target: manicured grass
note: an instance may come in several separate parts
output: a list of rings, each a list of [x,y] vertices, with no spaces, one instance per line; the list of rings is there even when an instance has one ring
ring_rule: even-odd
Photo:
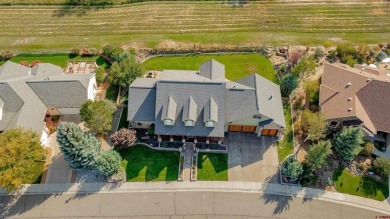
[[[7,49],[31,49],[101,47],[108,43],[140,47],[167,47],[173,46],[193,47],[193,44],[201,44],[203,48],[207,46],[259,46],[265,44],[297,44],[301,45],[320,44],[325,40],[331,39],[335,41],[348,40],[355,42],[375,43],[386,42],[390,29],[388,13],[390,9],[385,3],[371,2],[345,4],[341,1],[335,2],[326,2],[314,1],[309,4],[297,4],[281,1],[250,1],[241,6],[230,4],[225,2],[149,2],[118,6],[98,7],[30,6],[1,6],[0,11],[0,22],[4,31],[0,32],[0,48]],[[27,11],[29,16],[19,16]]]
[[[127,181],[132,182],[159,181],[174,181],[178,179],[179,152],[159,151],[154,150],[142,145],[137,145],[121,151],[120,152],[123,159],[122,164],[126,171],[127,177]]]
[[[129,122],[127,120],[127,112],[128,114],[127,109],[128,111],[127,107],[124,107],[121,115],[118,127],[118,131],[119,130],[123,128],[128,128],[129,126]]]
[[[228,155],[224,153],[199,153],[198,156],[198,174],[197,179],[203,181],[227,181],[228,179]]]
[[[26,61],[29,65],[30,64],[36,60],[40,61],[42,63],[49,63],[60,66],[60,67],[65,68],[68,60],[96,60],[97,65],[102,66],[106,68],[109,66],[109,63],[105,58],[98,56],[83,57],[79,56],[74,57],[69,55],[70,54],[19,54],[9,60],[18,63],[22,61]]]
[[[284,112],[286,123],[286,127],[283,132],[283,138],[281,141],[277,142],[277,147],[279,163],[283,163],[282,162],[288,155],[292,154],[294,149],[293,137],[292,122],[291,111],[291,107],[289,104],[288,106],[284,106]]]
[[[226,78],[233,81],[240,79],[248,75],[253,73],[257,73],[270,80],[278,84],[278,80],[274,70],[272,64],[268,59],[261,55],[257,54],[231,54],[209,55],[205,55],[188,55],[166,56],[157,57],[146,60],[143,64],[144,70],[199,70],[200,64],[209,60],[214,59],[221,63],[225,65]]]
[[[333,180],[336,188],[338,192],[345,193],[358,196],[374,199],[381,201],[385,200],[389,195],[389,188],[387,182],[381,183],[377,182],[369,177],[355,176],[350,173],[344,168],[336,169],[333,175]]]

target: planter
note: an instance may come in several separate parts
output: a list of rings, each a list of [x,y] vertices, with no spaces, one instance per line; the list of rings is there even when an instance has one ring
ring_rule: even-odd
[[[190,173],[191,171],[191,181],[196,181],[197,179],[197,165],[198,157],[198,153],[194,153],[192,156],[192,165]]]
[[[184,170],[183,168],[185,160],[184,156],[181,153],[180,156],[179,161],[178,176],[178,181],[183,181],[184,179]]]

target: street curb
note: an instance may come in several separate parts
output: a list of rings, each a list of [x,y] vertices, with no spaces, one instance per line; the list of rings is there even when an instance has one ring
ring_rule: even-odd
[[[24,195],[79,194],[102,193],[129,193],[152,192],[222,192],[245,193],[250,193],[264,195],[277,195],[289,197],[297,197],[307,199],[314,199],[336,203],[365,209],[378,212],[384,214],[390,214],[390,205],[386,200],[382,202],[370,199],[341,193],[309,188],[268,183],[268,184],[249,182],[222,182],[214,181],[212,182],[200,181],[194,182],[140,182],[116,184],[96,183],[70,184],[30,184],[26,185],[15,194],[9,194],[4,191],[0,190],[0,196],[5,195]]]

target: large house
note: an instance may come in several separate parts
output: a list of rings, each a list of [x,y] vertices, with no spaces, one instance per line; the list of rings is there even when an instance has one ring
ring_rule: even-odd
[[[362,125],[364,131],[368,140],[381,142],[390,144],[390,69],[390,65],[381,64],[378,66],[363,66],[357,65],[353,68],[347,65],[341,64],[333,64],[325,63],[324,70],[320,87],[320,104],[321,110],[329,121],[329,125],[331,129],[339,129],[344,126],[355,126]]]
[[[155,125],[155,133],[160,141],[164,140],[168,141],[179,140],[203,142],[222,142],[226,132],[250,132],[255,133],[259,136],[277,136],[281,134],[281,129],[285,127],[285,122],[280,89],[278,85],[256,74],[250,75],[237,81],[230,81],[225,78],[225,66],[213,59],[200,65],[200,69],[195,71],[179,70],[165,70],[156,78],[137,78],[129,87],[128,121],[133,128],[147,128],[151,125]]]
[[[54,65],[45,63],[41,63],[31,68],[9,61],[8,61],[0,67],[0,133],[8,129],[16,127],[21,127],[35,131],[41,135],[41,141],[44,141],[48,136],[48,130],[45,126],[44,118],[48,115],[55,115],[78,114],[81,105],[85,100],[94,100],[96,92],[96,83],[95,74],[63,74],[63,69]]]

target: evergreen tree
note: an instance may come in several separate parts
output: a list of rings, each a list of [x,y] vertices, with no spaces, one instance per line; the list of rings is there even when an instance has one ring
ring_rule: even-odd
[[[291,74],[286,74],[288,75],[283,76],[280,87],[282,96],[284,97],[288,97],[295,88],[297,88],[298,84],[297,80],[295,75]]]
[[[333,142],[335,149],[340,158],[344,161],[352,161],[353,159],[363,148],[361,145],[364,143],[363,138],[363,132],[361,127],[345,127],[334,137]]]
[[[311,169],[315,169],[319,168],[323,165],[326,160],[327,156],[331,154],[332,152],[331,148],[332,146],[330,141],[320,141],[316,144],[312,144],[308,152],[305,157],[305,162]]]
[[[96,171],[103,175],[108,176],[110,176],[118,172],[118,171],[121,167],[121,157],[118,152],[117,152],[113,150],[110,150],[106,151],[102,151],[98,157],[97,158],[95,167]]]
[[[294,180],[298,179],[303,172],[303,167],[292,155],[285,160],[281,166],[281,171],[284,176],[288,177],[293,180]]]
[[[69,162],[70,167],[75,170],[78,169],[89,169],[94,167],[96,158],[100,152],[101,145],[97,138],[90,133],[82,131],[75,123],[67,122],[62,122],[58,127],[57,137],[57,141],[59,144],[65,160]]]

